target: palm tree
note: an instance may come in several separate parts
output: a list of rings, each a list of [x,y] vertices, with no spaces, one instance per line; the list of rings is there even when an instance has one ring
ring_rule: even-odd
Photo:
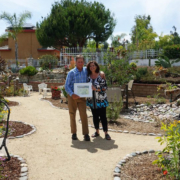
[[[12,37],[15,42],[15,51],[16,67],[16,71],[18,68],[18,35],[23,29],[23,25],[25,22],[27,18],[31,18],[31,13],[27,11],[23,13],[19,15],[19,16],[18,18],[15,12],[13,15],[12,15],[8,13],[4,12],[1,14],[0,15],[0,19],[3,19],[11,26],[7,28],[7,32],[9,33],[3,34],[1,37],[0,35],[0,39],[4,39],[5,36]]]

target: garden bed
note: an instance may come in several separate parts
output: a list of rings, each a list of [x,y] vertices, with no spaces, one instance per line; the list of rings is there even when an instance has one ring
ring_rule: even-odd
[[[139,180],[165,180],[169,179],[174,180],[169,177],[168,178],[168,173],[165,175],[164,175],[162,170],[157,165],[153,165],[152,162],[158,158],[154,153],[148,153],[146,154],[139,155],[137,156],[132,158],[128,161],[122,166],[121,167],[121,174],[120,176],[121,180],[132,180],[130,179]]]
[[[18,106],[20,104],[18,102],[14,101],[10,101],[7,103],[8,105],[9,106],[11,107],[12,106]]]
[[[155,123],[138,122],[135,122],[137,121],[121,118],[120,118],[115,121],[117,122],[108,122],[108,129],[112,129],[117,131],[119,130],[123,131],[127,131],[133,134],[138,133],[138,132],[141,133],[147,133],[145,134],[149,133],[160,134],[164,134],[164,131],[162,131],[160,126],[155,127]],[[88,124],[94,125],[93,124],[93,118],[91,117],[89,118],[88,119]]]
[[[32,131],[33,129],[30,125],[19,122],[11,121],[9,121],[9,130],[8,137],[14,137],[23,135],[28,133]],[[0,122],[0,126],[3,130],[3,132],[5,132],[4,127],[6,127],[6,123],[8,122],[4,121],[1,123]],[[4,135],[0,135],[0,139],[2,137],[4,137]]]
[[[2,161],[7,158],[5,157],[0,157],[0,179],[3,180],[19,180],[21,169],[21,163],[17,158],[13,157],[12,156],[10,161]]]

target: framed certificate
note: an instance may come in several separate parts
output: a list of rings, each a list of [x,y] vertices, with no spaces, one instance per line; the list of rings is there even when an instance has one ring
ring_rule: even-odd
[[[75,94],[81,97],[92,97],[92,83],[74,83],[74,94]]]

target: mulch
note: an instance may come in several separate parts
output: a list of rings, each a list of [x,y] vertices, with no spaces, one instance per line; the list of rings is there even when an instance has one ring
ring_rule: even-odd
[[[21,168],[20,164],[21,165],[20,161],[17,158],[11,157],[11,160],[9,161],[2,161],[7,158],[6,157],[0,157],[0,179],[3,180],[19,180],[20,172]]]
[[[156,165],[153,165],[152,162],[158,158],[154,153],[150,153],[148,154],[139,155],[137,156],[132,158],[124,164],[121,168],[121,174],[120,176],[121,180],[159,180],[165,180],[169,179],[170,180],[174,180],[169,176],[168,172],[166,175],[163,175],[163,170]]]
[[[7,103],[8,105],[9,106],[11,107],[12,106],[18,106],[19,104],[19,103],[14,101],[10,101]]]
[[[9,121],[9,128],[10,132],[13,132],[9,134],[8,133],[8,137],[13,136],[13,137],[18,136],[29,133],[29,132],[33,130],[31,126],[29,125],[27,125],[23,123],[19,122]],[[0,126],[6,126],[6,123],[8,122],[4,121],[0,123]],[[5,136],[3,135],[1,135],[0,138]]]

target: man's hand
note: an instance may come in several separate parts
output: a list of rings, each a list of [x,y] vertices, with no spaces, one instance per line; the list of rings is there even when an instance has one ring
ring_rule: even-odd
[[[105,73],[102,71],[100,71],[100,75],[102,79],[105,79]]]
[[[92,90],[96,91],[95,85],[94,87],[92,84]]]
[[[80,97],[78,95],[74,94],[72,96],[73,99],[79,99]]]

